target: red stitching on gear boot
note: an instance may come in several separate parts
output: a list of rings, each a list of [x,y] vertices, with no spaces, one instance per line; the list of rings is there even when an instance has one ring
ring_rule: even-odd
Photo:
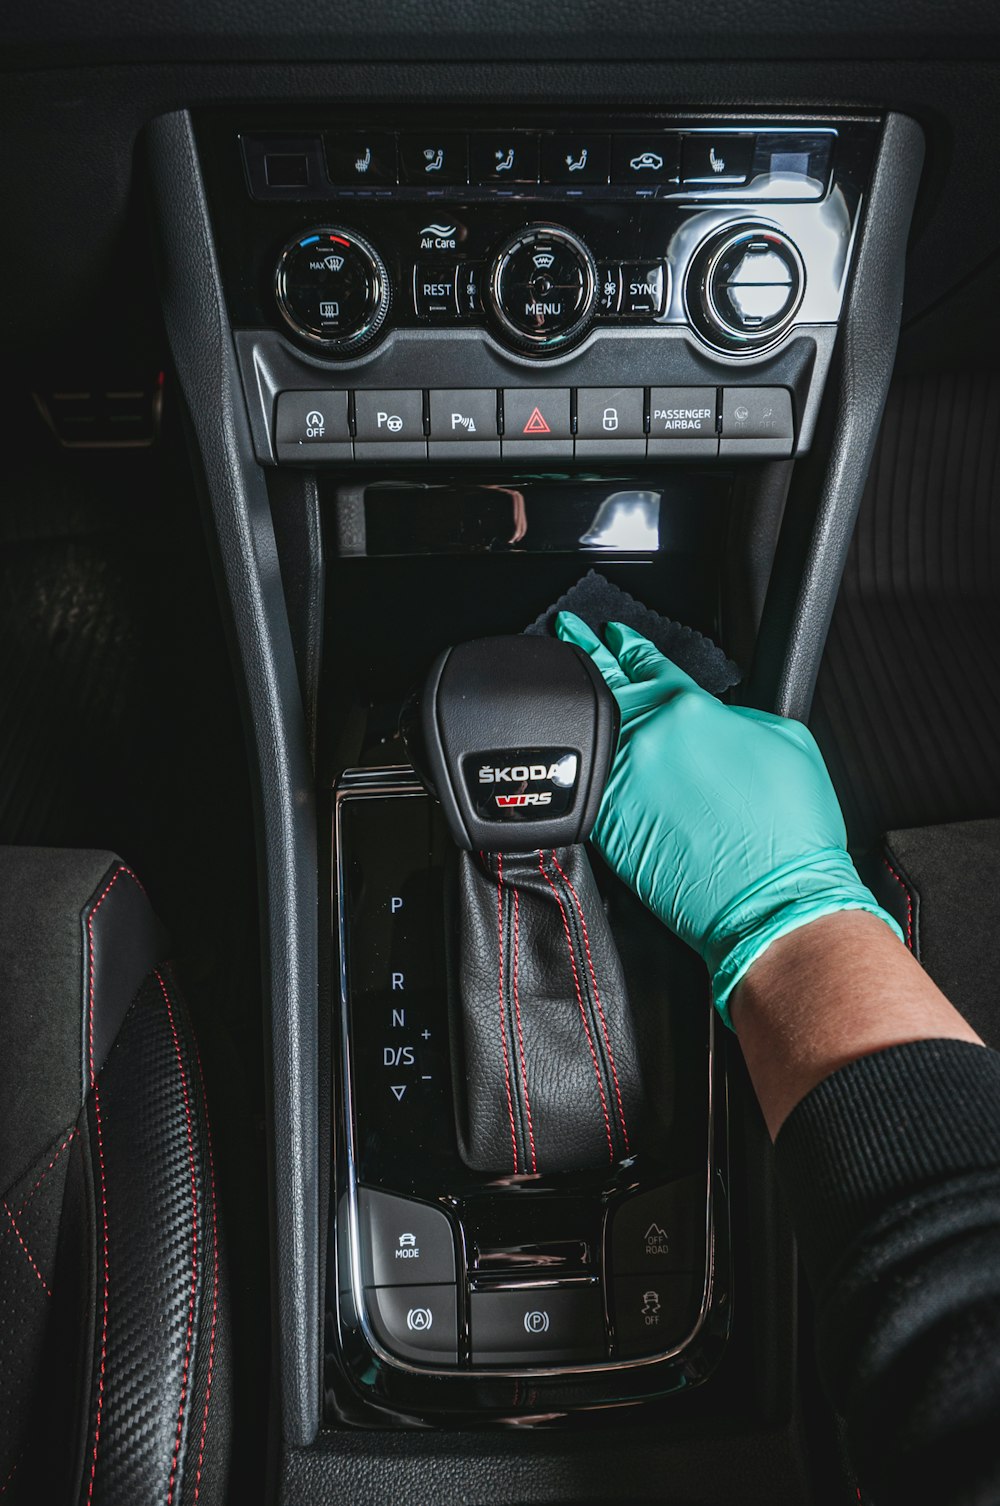
[[[513,887],[514,915],[513,986],[516,1025],[518,1038],[520,1062],[531,1155],[531,1168],[533,1173],[537,1173],[537,1162],[529,1095],[519,999],[519,900],[518,889]]]
[[[539,865],[540,871],[554,894],[561,913],[578,1005],[595,1072],[607,1137],[610,1161],[613,1166],[615,1160],[613,1138],[605,1094],[601,1077],[599,1064],[590,1029],[587,1020],[567,916],[563,902],[554,883],[544,868],[544,854],[539,851]]]
[[[52,1293],[39,1268],[28,1248],[15,1221],[14,1216],[5,1199],[2,1204],[19,1243],[35,1274],[48,1296],[51,1297]]]
[[[888,857],[883,856],[883,861],[888,870],[903,890],[907,908],[906,931],[906,943],[910,951],[914,951],[913,905],[908,885],[893,866]]]
[[[212,1317],[209,1346],[205,1402],[203,1414],[193,1500],[196,1504],[199,1499],[213,1379],[218,1300],[218,1251],[217,1214],[213,1150],[205,1084],[199,1048],[195,1039],[194,1046],[198,1066],[204,1112],[209,1163],[212,1206],[213,1271],[213,1290]]]
[[[192,1121],[186,1074],[169,995],[161,973],[157,970],[155,974],[165,1002],[179,1070],[186,1123],[192,1196],[192,1270],[187,1327],[177,1423],[166,1501],[168,1506],[173,1502],[183,1425],[184,1409],[187,1395],[197,1287],[198,1259],[198,1215],[197,1188]]]
[[[601,1001],[590,947],[588,930],[582,906],[574,886],[559,863],[555,850],[552,851],[552,862],[561,875],[571,894],[582,926],[585,950],[590,975],[613,1079],[623,1138],[626,1152],[630,1150],[628,1134],[624,1112],[623,1101],[606,1019]]]
[[[507,1045],[504,1009],[503,941],[502,918],[502,854],[497,854],[497,904],[498,926],[498,973],[499,1023],[504,1062],[507,1100],[513,1156],[513,1170],[516,1175],[518,1171],[518,1152],[511,1086],[509,1055]]]
[[[88,1506],[93,1497],[101,1431],[106,1370],[109,1303],[109,1238],[107,1194],[100,1095],[95,1071],[93,1026],[95,994],[94,935],[93,923],[95,915],[123,873],[130,876],[144,895],[145,891],[135,874],[122,864],[117,869],[88,915],[87,928],[88,962],[88,1033],[90,1085],[94,1095],[95,1118],[98,1142],[102,1220],[103,1281],[102,1322],[98,1392],[91,1469],[87,1496]]]

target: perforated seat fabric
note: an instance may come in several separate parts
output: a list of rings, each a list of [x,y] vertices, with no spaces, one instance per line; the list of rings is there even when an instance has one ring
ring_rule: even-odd
[[[227,1285],[209,1117],[198,1047],[167,953],[166,939],[136,876],[110,853],[0,848],[0,1267],[0,1500],[7,1503],[215,1503],[225,1499],[230,1438]]]

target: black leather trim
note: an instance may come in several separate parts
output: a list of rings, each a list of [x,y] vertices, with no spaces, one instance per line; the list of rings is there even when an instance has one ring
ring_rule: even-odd
[[[638,1052],[621,964],[583,846],[518,854],[458,854],[456,964],[453,970],[453,1013],[460,1021],[460,1048],[454,1052],[461,1156],[473,1169],[492,1173],[525,1174],[610,1167],[634,1150],[641,1105]]]

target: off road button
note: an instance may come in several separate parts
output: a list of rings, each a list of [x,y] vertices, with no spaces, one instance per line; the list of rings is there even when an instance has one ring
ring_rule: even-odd
[[[455,1282],[454,1240],[449,1220],[444,1213],[428,1205],[362,1187],[358,1193],[362,1280],[365,1286],[395,1286]]]
[[[672,1183],[632,1198],[623,1204],[614,1216],[612,1240],[612,1264],[616,1276],[639,1276],[667,1271],[695,1271],[703,1268],[705,1261],[705,1216],[704,1187],[693,1177]]]

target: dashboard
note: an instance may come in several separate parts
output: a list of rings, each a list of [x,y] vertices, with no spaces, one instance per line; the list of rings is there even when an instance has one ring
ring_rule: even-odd
[[[517,633],[595,566],[634,598],[716,640],[744,673],[737,700],[805,716],[893,363],[990,365],[1000,331],[993,289],[1000,218],[987,178],[1000,117],[1000,35],[989,7],[861,5],[834,8],[640,3],[610,18],[606,6],[346,4],[329,16],[289,6],[64,7],[43,2],[12,18],[4,43],[0,179],[15,229],[0,248],[7,381],[34,391],[145,391],[181,415],[233,647],[258,808],[268,1072],[275,1432],[268,1487],[277,1500],[604,1500],[609,1497],[806,1502],[834,1462],[804,1344],[794,1245],[777,1197],[767,1140],[731,1042],[712,1034],[698,978],[671,954],[661,1044],[680,1084],[653,1148],[617,1174],[501,1184],[472,1175],[450,1143],[454,1112],[440,910],[447,856],[433,806],[397,743],[397,709],[443,644],[485,633]],[[435,907],[416,929],[388,929],[371,896],[401,891]],[[393,973],[421,975],[404,1028],[393,1025]]]

